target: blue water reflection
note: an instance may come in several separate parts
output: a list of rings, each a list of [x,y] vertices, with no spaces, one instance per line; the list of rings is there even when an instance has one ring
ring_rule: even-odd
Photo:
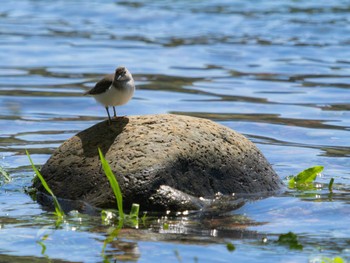
[[[350,93],[349,4],[345,1],[234,1],[151,1],[145,0],[123,1],[106,1],[60,0],[52,2],[37,0],[3,1],[0,8],[0,166],[14,175],[12,183],[0,185],[0,260],[13,261],[18,256],[42,257],[38,233],[44,224],[51,231],[45,243],[47,247],[46,256],[69,261],[97,262],[102,260],[100,252],[106,233],[97,218],[86,218],[80,223],[72,216],[60,230],[51,229],[55,223],[52,215],[30,198],[23,189],[31,184],[32,174],[24,150],[29,149],[36,164],[42,165],[61,143],[76,133],[106,118],[104,109],[91,98],[83,95],[96,81],[119,65],[126,65],[135,76],[137,91],[132,101],[118,110],[119,115],[137,115],[161,113],[174,113],[208,118],[243,133],[256,143],[282,178],[313,165],[325,165],[324,175],[316,180],[326,186],[309,194],[294,192],[248,203],[225,218],[214,218],[204,222],[198,219],[172,219],[170,225],[181,230],[176,234],[158,231],[159,225],[151,226],[145,232],[137,231],[124,234],[122,242],[109,245],[109,255],[128,255],[127,260],[150,262],[157,260],[182,261],[217,262],[242,261],[259,262],[267,257],[269,262],[318,260],[322,257],[340,255],[350,260],[346,241],[350,236],[347,224],[349,220],[350,150]],[[303,252],[294,252],[275,244],[276,235],[290,231],[298,233],[306,248]],[[326,185],[331,177],[335,178],[334,194],[330,197]],[[237,249],[232,253],[226,250],[226,242],[233,242]],[[268,236],[268,244],[261,244],[261,236]]]

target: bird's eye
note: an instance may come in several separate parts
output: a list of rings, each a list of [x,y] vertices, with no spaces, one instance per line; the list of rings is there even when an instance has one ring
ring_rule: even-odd
[[[126,73],[126,71],[123,71],[122,75],[125,75]]]

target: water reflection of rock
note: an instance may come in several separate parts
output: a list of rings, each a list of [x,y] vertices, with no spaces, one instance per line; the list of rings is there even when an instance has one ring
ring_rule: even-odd
[[[120,261],[136,261],[143,256],[139,248],[138,242],[169,242],[173,244],[188,244],[193,245],[226,244],[228,240],[234,240],[251,239],[256,241],[261,240],[267,235],[247,229],[250,226],[255,226],[265,224],[263,223],[257,223],[242,215],[228,215],[202,216],[201,213],[193,213],[188,215],[178,214],[178,216],[170,215],[165,216],[155,215],[159,219],[146,218],[146,224],[140,227],[142,229],[123,228],[119,230],[118,238],[110,241],[104,254],[109,260],[116,259]]]
[[[128,240],[147,241],[154,241],[175,242],[200,245],[212,243],[224,243],[226,239],[259,239],[265,236],[264,234],[256,231],[249,230],[249,227],[266,224],[263,222],[255,222],[243,215],[235,214],[233,215],[216,213],[216,215],[204,216],[199,212],[195,212],[186,215],[178,213],[178,216],[170,215],[162,216],[156,215],[157,219],[152,219],[151,215],[146,225],[140,225],[141,229],[130,229],[124,228],[120,230],[118,238],[127,238]]]

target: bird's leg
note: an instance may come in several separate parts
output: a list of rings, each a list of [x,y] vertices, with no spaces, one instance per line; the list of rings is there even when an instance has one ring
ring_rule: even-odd
[[[106,110],[108,115],[108,124],[111,125],[111,120],[109,111],[108,107],[105,107]]]
[[[114,116],[115,119],[117,117],[116,112],[115,106],[113,106]]]

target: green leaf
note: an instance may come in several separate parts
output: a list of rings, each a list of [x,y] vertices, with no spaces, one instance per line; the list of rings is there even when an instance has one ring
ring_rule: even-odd
[[[322,166],[315,166],[304,170],[297,175],[291,178],[288,183],[289,188],[301,188],[306,185],[310,184],[316,179],[317,175],[323,171],[324,167]]]
[[[345,262],[342,258],[338,256],[339,257],[335,257],[333,260],[334,263],[345,263]]]
[[[345,260],[342,258],[338,256],[334,258],[323,257],[321,263],[345,263]]]
[[[116,198],[118,209],[119,215],[121,219],[124,219],[123,204],[122,194],[118,183],[108,163],[104,157],[102,152],[99,147],[98,150],[102,166],[103,169],[109,181],[113,191]]]
[[[28,151],[26,149],[26,153],[31,164],[32,168],[37,176],[40,180],[42,184],[45,189],[52,197],[54,202],[55,210],[55,215],[61,218],[65,215],[56,197],[51,190],[43,177],[39,171],[38,171],[33,162]]]
[[[313,182],[316,178],[317,174],[321,173],[323,171],[324,167],[322,166],[316,166],[309,168],[301,172],[295,177],[295,181],[298,183],[304,183]]]

